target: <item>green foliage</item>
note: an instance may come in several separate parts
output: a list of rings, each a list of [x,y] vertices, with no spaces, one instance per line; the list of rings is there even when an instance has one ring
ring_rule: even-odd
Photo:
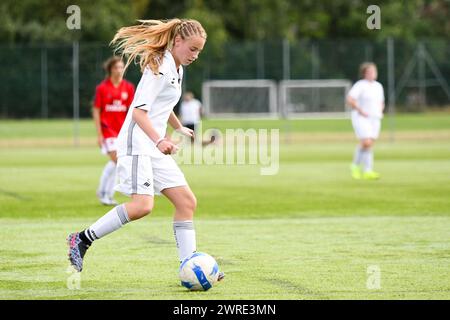
[[[379,40],[391,36],[408,40],[412,40],[423,37],[446,37],[450,32],[449,5],[447,0],[411,0],[405,1],[381,0],[376,3],[381,9],[381,30],[368,30],[365,23],[369,16],[366,12],[368,6],[374,3],[369,0],[323,0],[319,1],[309,0],[302,1],[292,0],[233,0],[229,1],[217,0],[188,0],[176,1],[154,0],[101,0],[95,1],[81,0],[77,1],[25,0],[21,1],[3,0],[0,6],[0,41],[12,43],[48,41],[69,42],[74,38],[84,40],[108,42],[119,27],[132,24],[139,18],[166,19],[176,17],[186,17],[197,18],[203,22],[211,36],[211,40],[216,41],[220,44],[227,39],[242,39],[261,40],[286,38],[292,40],[308,38],[324,38],[361,37]],[[68,16],[65,9],[72,4],[77,4],[82,10],[82,29],[78,31],[69,31],[64,24]]]
[[[52,42],[70,42],[75,39],[90,41],[94,41],[109,42],[118,28],[133,22],[134,18],[129,1],[105,0],[92,1],[82,0],[75,3],[70,0],[65,0],[56,2],[49,0],[30,0],[22,1],[6,0],[1,3],[0,8],[0,39],[4,42],[14,43],[16,42],[29,43]],[[69,16],[66,12],[67,8],[73,4],[79,5],[81,12],[81,30],[69,30],[66,25],[66,21]],[[135,11],[141,10],[138,5]]]

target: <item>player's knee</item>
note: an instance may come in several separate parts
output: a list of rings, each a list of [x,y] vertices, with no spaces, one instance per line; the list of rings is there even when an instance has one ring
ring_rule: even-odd
[[[184,198],[183,201],[177,203],[176,208],[178,212],[183,212],[184,214],[193,215],[193,214],[196,209],[197,205],[197,201],[195,196],[193,195],[189,195]]]
[[[196,197],[192,194],[186,201],[186,208],[190,211],[194,212],[196,209],[197,205],[197,201]]]
[[[362,141],[362,146],[364,149],[368,149],[372,147],[373,143],[371,139],[367,139]]]
[[[115,152],[110,152],[109,155],[111,160],[115,163],[117,163],[117,153]]]
[[[148,201],[140,201],[136,203],[136,210],[135,214],[136,218],[141,218],[151,213],[151,212],[153,208],[153,203]]]
[[[149,204],[146,204],[142,206],[141,211],[142,216],[146,216],[146,215],[150,214],[153,208],[153,206]]]

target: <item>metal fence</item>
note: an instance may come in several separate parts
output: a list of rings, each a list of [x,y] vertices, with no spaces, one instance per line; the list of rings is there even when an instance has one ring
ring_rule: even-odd
[[[388,104],[401,110],[412,111],[422,110],[428,106],[444,106],[450,104],[450,41],[446,39],[439,39],[410,42],[389,39],[381,42],[343,39],[344,40],[328,40],[289,42],[285,40],[257,42],[230,42],[219,48],[207,45],[199,60],[185,70],[184,89],[193,91],[200,98],[203,81],[217,79],[271,79],[277,81],[285,79],[349,79],[355,82],[358,78],[358,65],[364,61],[373,61],[378,64],[379,80],[385,87]],[[74,43],[69,44],[15,45],[0,45],[0,52],[2,80],[0,87],[0,118],[51,118],[79,116],[86,117],[90,115],[90,108],[96,86],[104,77],[102,66],[103,61],[112,54],[112,49],[101,43]],[[125,77],[136,84],[139,80],[140,72],[136,66],[131,66]]]

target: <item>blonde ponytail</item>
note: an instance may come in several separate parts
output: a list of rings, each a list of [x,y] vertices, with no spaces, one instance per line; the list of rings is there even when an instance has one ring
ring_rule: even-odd
[[[199,22],[195,20],[181,19],[176,18],[169,20],[137,20],[142,23],[139,25],[121,28],[116,34],[110,44],[115,46],[115,51],[120,51],[122,56],[127,57],[124,72],[133,60],[140,66],[142,72],[147,66],[151,69],[153,73],[157,74],[166,50],[170,50],[173,44],[175,38],[178,34],[184,39],[195,35],[200,36],[206,39],[207,36],[205,31]]]

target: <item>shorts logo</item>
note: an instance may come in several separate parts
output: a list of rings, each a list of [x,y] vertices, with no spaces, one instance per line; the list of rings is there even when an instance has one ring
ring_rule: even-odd
[[[150,188],[151,183],[148,179],[143,185],[148,188],[149,186]]]

